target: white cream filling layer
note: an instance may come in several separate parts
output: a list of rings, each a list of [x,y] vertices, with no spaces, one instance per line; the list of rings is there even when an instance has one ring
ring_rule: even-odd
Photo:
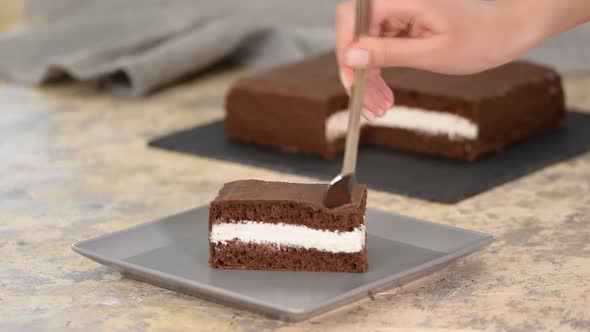
[[[446,136],[450,139],[476,139],[478,136],[478,126],[468,119],[452,114],[402,106],[392,106],[384,116],[370,123],[365,118],[361,119],[361,126],[385,127],[386,128],[397,128],[416,131],[431,135],[442,135]],[[328,141],[333,141],[345,137],[347,131],[348,121],[348,110],[343,110],[333,114],[326,120],[326,137]]]
[[[336,253],[338,252],[353,253],[361,251],[365,244],[366,229],[364,225],[351,231],[341,232],[313,229],[305,226],[284,224],[275,224],[252,221],[242,221],[235,223],[229,223],[221,221],[213,224],[210,234],[210,243],[226,243],[233,240],[237,240],[245,243],[268,244],[278,246],[290,246]]]

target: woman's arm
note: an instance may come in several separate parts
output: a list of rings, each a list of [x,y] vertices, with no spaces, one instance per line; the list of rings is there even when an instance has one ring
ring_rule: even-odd
[[[354,68],[370,68],[365,97],[365,109],[377,116],[382,115],[393,103],[392,93],[379,75],[379,67],[408,67],[449,74],[467,74],[485,70],[513,60],[552,36],[590,20],[590,0],[500,0],[494,1],[456,0],[372,0],[371,36],[354,41],[354,5],[352,1],[341,4],[337,11],[337,51],[343,83],[348,90],[352,81]]]

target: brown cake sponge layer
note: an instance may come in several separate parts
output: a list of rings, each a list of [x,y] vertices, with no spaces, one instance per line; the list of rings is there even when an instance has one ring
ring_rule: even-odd
[[[565,115],[557,106],[554,113],[541,112],[522,118],[520,122],[512,127],[501,139],[475,140],[465,140],[459,139],[455,140],[422,134],[419,132],[401,129],[376,127],[364,133],[363,138],[364,142],[379,146],[391,148],[403,151],[435,155],[472,161],[476,160],[490,154],[501,151],[513,144],[544,133],[562,128],[565,122]],[[330,150],[336,153],[342,150],[344,140],[333,143],[334,148]]]
[[[368,268],[366,252],[366,247],[356,253],[334,253],[310,249],[306,249],[295,247],[278,247],[271,245],[248,243],[243,243],[236,240],[223,244],[210,243],[210,256],[209,265],[215,268],[224,269],[274,270],[279,271],[304,271],[327,272],[364,272]]]
[[[262,222],[272,224],[285,224],[305,226],[314,229],[337,231],[351,231],[359,227],[364,224],[364,207],[357,212],[351,214],[343,215],[326,214],[312,207],[300,204],[296,209],[293,203],[257,203],[253,204],[211,204],[210,211],[211,224],[232,222],[253,221]]]

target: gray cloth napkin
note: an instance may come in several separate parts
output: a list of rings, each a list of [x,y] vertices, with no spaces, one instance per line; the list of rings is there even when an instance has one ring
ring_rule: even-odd
[[[200,71],[224,59],[232,58],[254,68],[258,68],[292,62],[333,48],[334,18],[335,5],[342,0],[214,0],[28,0],[25,5],[30,24],[0,37],[0,77],[31,84],[40,84],[67,75],[79,80],[97,80],[114,93],[138,96],[143,95],[187,75]],[[590,69],[590,24],[556,38],[530,53],[528,58],[555,66],[562,71],[582,71]]]
[[[26,26],[0,37],[0,77],[31,84],[40,84],[67,75],[79,80],[98,80],[113,92],[131,95],[143,95],[184,76],[206,68],[219,61],[233,56],[248,65],[258,67],[295,61],[331,48],[333,44],[334,9],[339,0],[250,0],[246,1],[220,0],[28,0],[26,8],[30,23]]]

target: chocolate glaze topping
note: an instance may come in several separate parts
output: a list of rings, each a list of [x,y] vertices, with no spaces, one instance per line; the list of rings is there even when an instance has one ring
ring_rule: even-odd
[[[326,208],[323,204],[323,198],[328,186],[327,184],[310,184],[278,182],[271,182],[256,180],[241,180],[227,183],[226,183],[212,202],[216,204],[223,203],[242,203],[246,202],[269,203],[291,203],[310,205],[326,212],[338,214],[343,213],[348,213],[352,210],[358,209],[362,203],[363,196],[366,189],[365,185],[356,184],[353,189],[352,203],[333,209]]]
[[[455,98],[471,102],[503,95],[507,91],[517,87],[547,80],[557,80],[559,76],[555,71],[548,67],[523,61],[515,61],[480,73],[469,75],[446,75],[420,70],[400,68],[389,68],[382,70],[382,74],[388,85],[394,89],[415,90],[421,94]],[[278,93],[290,96],[297,96],[326,101],[335,97],[347,99],[347,95],[340,82],[338,75],[336,56],[332,53],[327,53],[308,60],[271,69],[246,78],[239,82],[235,87],[244,86],[251,90],[259,90],[271,93]]]

